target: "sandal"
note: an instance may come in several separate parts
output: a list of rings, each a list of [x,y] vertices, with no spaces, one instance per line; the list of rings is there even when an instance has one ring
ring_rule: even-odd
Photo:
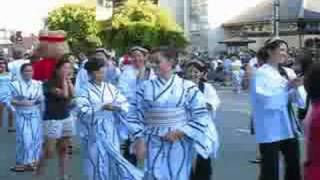
[[[35,164],[29,164],[31,165],[26,165],[25,167],[25,171],[33,172],[37,170],[37,165]]]
[[[9,128],[8,131],[8,133],[15,133],[17,131],[15,129],[11,128]]]
[[[21,165],[17,165],[15,166],[10,168],[10,171],[15,172],[25,172],[26,171],[26,167]]]
[[[254,159],[256,160],[250,160],[249,162],[253,164],[260,164],[261,163],[261,159],[259,158]]]

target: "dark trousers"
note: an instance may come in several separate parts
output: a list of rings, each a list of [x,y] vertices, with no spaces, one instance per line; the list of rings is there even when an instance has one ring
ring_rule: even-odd
[[[300,155],[299,144],[298,139],[294,138],[295,139],[289,139],[271,143],[265,143],[259,144],[259,148],[261,153],[261,163],[260,176],[259,180],[279,180],[279,162],[280,152],[284,156],[285,166],[285,180],[302,180],[300,162]]]
[[[198,155],[196,160],[196,164],[195,171],[191,173],[191,180],[210,180],[211,178],[212,173],[211,158],[205,159],[202,156]]]
[[[137,166],[137,159],[135,155],[130,153],[130,147],[131,143],[130,140],[127,140],[123,146],[122,149],[123,147],[123,155],[125,158],[126,159],[131,163],[136,166]]]

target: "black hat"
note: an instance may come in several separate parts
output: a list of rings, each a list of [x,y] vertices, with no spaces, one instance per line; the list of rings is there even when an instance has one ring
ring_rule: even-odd
[[[186,67],[194,66],[195,67],[202,72],[207,72],[207,68],[208,69],[206,64],[204,62],[197,60],[193,60],[191,61],[190,61],[186,63]]]
[[[102,53],[108,58],[112,57],[111,53],[107,50],[104,48],[97,48],[95,52],[98,53]]]
[[[284,43],[284,44],[288,45],[286,41],[285,41],[279,37],[272,37],[274,38],[267,39],[264,43],[265,46],[267,46],[276,42]]]

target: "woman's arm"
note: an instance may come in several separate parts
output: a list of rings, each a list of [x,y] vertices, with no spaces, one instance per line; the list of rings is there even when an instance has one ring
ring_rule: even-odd
[[[68,84],[68,89],[69,97],[72,98],[75,96],[75,89],[73,84],[70,78],[67,82]]]

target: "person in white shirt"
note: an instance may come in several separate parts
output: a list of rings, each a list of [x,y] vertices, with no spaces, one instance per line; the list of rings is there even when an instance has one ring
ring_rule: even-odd
[[[303,89],[301,78],[297,78],[295,72],[289,68],[285,68],[280,65],[284,58],[287,52],[288,46],[286,42],[277,38],[267,40],[263,48],[264,54],[262,59],[264,63],[261,67],[257,69],[254,75],[251,93],[251,101],[256,141],[259,145],[259,149],[261,154],[261,161],[260,176],[259,180],[279,180],[279,159],[280,152],[283,154],[285,163],[285,180],[302,180],[301,176],[300,157],[298,137],[301,130],[299,123],[293,112],[292,103],[293,103],[300,107],[304,106],[306,95],[304,88]]]

